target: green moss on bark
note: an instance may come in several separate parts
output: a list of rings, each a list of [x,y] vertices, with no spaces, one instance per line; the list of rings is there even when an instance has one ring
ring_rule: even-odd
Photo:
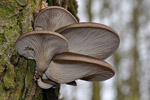
[[[0,50],[0,100],[8,100],[10,99],[15,100],[26,99],[31,94],[31,90],[34,85],[35,87],[35,83],[32,79],[34,74],[35,66],[35,62],[33,61],[29,61],[30,63],[30,65],[28,65],[28,60],[22,57],[20,58],[17,53],[15,49],[15,42],[20,35],[21,34],[25,32],[33,30],[32,24],[34,19],[33,17],[33,13],[35,9],[39,9],[39,2],[41,2],[41,0],[35,0],[37,1],[29,0],[16,0],[12,1],[6,0],[2,0],[0,3]],[[32,99],[35,96],[33,95],[29,97]]]
[[[15,75],[14,70],[14,66],[10,63],[8,62],[6,65],[7,67],[5,75],[3,78],[4,87],[7,89],[11,89],[15,87],[14,76]]]

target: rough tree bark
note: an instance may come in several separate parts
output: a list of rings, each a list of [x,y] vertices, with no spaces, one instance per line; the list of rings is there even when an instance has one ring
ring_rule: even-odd
[[[33,78],[34,73],[35,69],[35,62],[32,60],[28,60],[21,56],[20,57],[14,47],[15,42],[19,35],[26,32],[33,30],[33,25],[34,19],[36,15],[40,8],[41,2],[41,0],[1,0],[0,3],[0,100],[56,100],[58,99],[59,89],[55,89],[43,90],[38,87],[34,81]],[[49,6],[61,6],[67,9],[76,17],[77,11],[77,4],[75,0],[48,0]]]

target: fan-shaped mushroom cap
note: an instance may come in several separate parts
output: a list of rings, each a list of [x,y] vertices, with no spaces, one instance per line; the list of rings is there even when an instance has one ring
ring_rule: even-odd
[[[37,67],[37,71],[41,71],[42,72],[46,70],[50,63],[51,59],[55,54],[63,52],[67,49],[68,45],[67,40],[61,35],[55,32],[43,31],[34,31],[23,34],[19,37],[16,43],[15,47],[19,54],[29,59],[35,59]]]
[[[109,27],[101,24],[91,23],[81,23],[77,24],[74,24],[66,26],[55,31],[61,34],[68,40],[69,46],[69,52],[77,53],[85,55],[87,55],[101,59],[105,59],[111,55],[111,54],[115,52],[119,45],[119,41],[120,42],[118,34],[112,29]]]
[[[52,87],[53,87],[53,85],[43,82],[41,78],[40,77],[37,81],[39,87],[44,89],[48,89]]]
[[[65,27],[64,26],[76,23],[78,23],[75,17],[69,12],[65,9],[61,7],[51,6],[53,7],[48,7],[44,9],[41,11],[40,12],[37,16],[34,23],[34,29],[37,30],[41,30],[54,31],[61,27]]]
[[[45,73],[49,79],[50,79],[58,83],[66,83],[71,82],[78,79],[83,79],[89,81],[102,81],[111,78],[115,73],[112,67],[107,63],[98,59],[91,57],[78,54],[76,54],[67,52],[65,53],[61,53],[56,55],[53,59]]]
[[[40,87],[44,89],[48,89],[54,86],[54,87],[57,86],[57,83],[53,82],[54,81],[49,80],[45,74],[44,72],[41,79],[41,77],[38,78],[40,79],[37,79],[37,82],[39,86]]]

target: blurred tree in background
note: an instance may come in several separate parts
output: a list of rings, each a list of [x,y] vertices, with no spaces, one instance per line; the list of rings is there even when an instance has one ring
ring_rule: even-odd
[[[116,67],[116,75],[115,79],[116,91],[116,96],[114,100],[150,100],[150,95],[149,97],[150,91],[150,85],[147,83],[150,83],[150,78],[146,77],[148,76],[148,71],[150,71],[149,61],[150,55],[150,49],[149,51],[150,43],[149,45],[150,37],[150,23],[149,18],[150,20],[150,15],[147,9],[150,9],[150,6],[147,5],[150,4],[150,1],[146,0],[131,0],[133,1],[128,0],[124,0],[122,1],[118,0],[114,2],[115,1],[109,0],[101,1],[101,2],[103,6],[101,10],[100,11],[101,16],[102,14],[101,20],[107,19],[109,21],[109,25],[112,27],[117,30],[120,35],[121,39],[121,43],[120,47],[118,51],[113,57],[112,59],[114,64],[114,67]],[[146,60],[147,62],[143,61]]]

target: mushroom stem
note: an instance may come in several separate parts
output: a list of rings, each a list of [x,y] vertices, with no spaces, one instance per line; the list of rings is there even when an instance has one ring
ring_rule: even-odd
[[[51,59],[53,58],[48,56],[46,58],[46,54],[45,54],[40,58],[35,56],[36,66],[37,67],[36,70],[38,71],[39,75],[42,75],[42,71],[43,73],[48,67],[50,62],[50,58]],[[52,54],[52,56],[53,56],[53,55]]]

